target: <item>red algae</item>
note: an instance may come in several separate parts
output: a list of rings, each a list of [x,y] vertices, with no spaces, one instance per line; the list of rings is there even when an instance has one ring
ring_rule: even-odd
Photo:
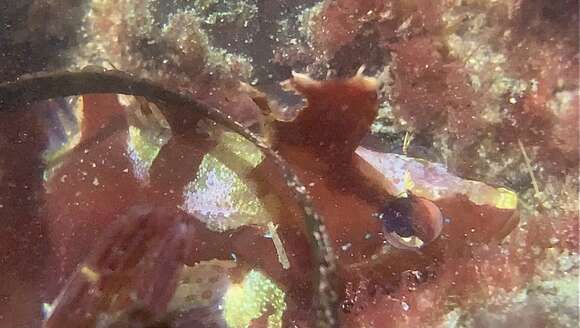
[[[125,146],[128,138],[127,125],[123,112],[114,95],[106,96],[83,96],[82,111],[85,119],[93,122],[81,125],[80,140],[73,152],[76,156],[63,159],[46,183],[45,206],[42,212],[47,218],[48,232],[51,237],[56,263],[57,274],[54,279],[62,284],[77,264],[82,260],[103,231],[115,218],[118,213],[126,211],[140,196],[135,190],[139,189],[138,182],[134,176],[130,161],[127,157]]]
[[[576,127],[579,116],[578,93],[573,91],[579,87],[574,72],[579,71],[578,62],[574,59],[574,55],[560,52],[556,53],[555,49],[562,48],[562,45],[555,44],[550,46],[540,45],[535,40],[531,41],[525,40],[526,48],[534,48],[539,49],[539,53],[534,54],[534,58],[529,60],[530,69],[538,83],[537,89],[524,95],[522,99],[516,104],[512,114],[513,118],[519,123],[514,127],[519,137],[528,146],[540,146],[543,152],[539,153],[538,159],[544,162],[548,162],[554,159],[554,154],[563,155],[563,163],[556,165],[546,165],[548,166],[563,167],[572,166],[578,162],[578,133]],[[520,48],[516,48],[517,55],[522,56],[530,55],[518,53],[524,51]],[[506,139],[510,137],[506,135]]]
[[[288,323],[311,312],[313,278],[307,275],[312,264],[308,258],[306,229],[284,190],[287,183],[279,177],[272,178],[269,161],[263,161],[249,175],[257,184],[259,193],[272,213],[279,213],[282,206],[287,209],[276,219],[289,261],[287,269],[279,265],[279,249],[264,237],[264,228],[251,225],[226,232],[214,231],[199,218],[180,210],[191,177],[202,170],[203,157],[219,148],[216,140],[207,137],[212,131],[200,127],[201,119],[177,110],[169,111],[167,121],[172,128],[172,137],[162,146],[151,165],[149,181],[141,181],[133,170],[127,151],[128,136],[126,118],[138,114],[124,111],[115,96],[87,96],[82,98],[84,118],[98,115],[95,121],[103,120],[108,115],[113,128],[107,129],[107,123],[98,125],[81,125],[81,137],[78,145],[49,178],[46,216],[58,261],[57,286],[61,291],[46,325],[63,325],[72,320],[86,326],[96,325],[99,320],[156,322],[163,319],[177,286],[175,280],[182,265],[190,265],[213,259],[229,259],[233,253],[242,267],[259,268],[288,290]],[[384,222],[378,214],[393,197],[358,170],[355,164],[355,150],[377,114],[376,81],[359,73],[354,78],[341,80],[317,81],[298,74],[287,84],[307,98],[307,104],[293,121],[273,123],[274,146],[305,182],[316,206],[328,220],[326,227],[339,259],[341,285],[340,294],[348,298],[348,288],[358,289],[363,283],[375,289],[378,282],[389,290],[405,284],[406,271],[413,270],[423,273],[435,270],[449,257],[462,258],[484,243],[500,239],[514,211],[500,211],[492,206],[477,206],[460,196],[411,202],[411,213],[432,226],[414,223],[416,233],[426,244],[416,250],[384,249]],[[97,112],[90,106],[106,106],[110,111]],[[452,219],[442,230],[442,214]],[[108,130],[109,136],[93,137]],[[130,296],[135,293],[140,301],[136,303]],[[343,134],[329,133],[339,127]],[[267,195],[273,192],[279,195],[277,199]],[[93,255],[83,258],[88,251]]]
[[[277,147],[295,168],[303,180],[307,182],[315,203],[325,217],[331,218],[327,224],[329,233],[338,250],[339,263],[343,266],[342,277],[347,286],[355,286],[353,292],[358,293],[359,284],[390,290],[404,281],[404,273],[414,269],[421,274],[434,270],[448,258],[468,256],[470,249],[479,247],[483,243],[501,239],[515,226],[512,217],[514,213],[513,209],[501,210],[492,205],[475,205],[464,196],[459,195],[454,197],[438,199],[426,207],[413,204],[417,213],[425,212],[421,216],[428,220],[430,215],[441,216],[430,213],[440,208],[443,215],[451,221],[443,228],[442,237],[422,249],[420,254],[407,250],[388,250],[382,254],[378,252],[383,239],[382,222],[376,218],[386,200],[394,196],[377,189],[375,182],[369,181],[356,170],[353,160],[354,152],[336,154],[333,147],[323,147],[332,143],[322,130],[309,129],[303,133],[291,136],[292,128],[299,129],[313,121],[320,122],[319,127],[330,121],[330,114],[337,106],[323,106],[330,101],[320,90],[326,87],[327,82],[308,79],[300,86],[309,103],[291,123],[280,123],[281,129],[277,130]],[[359,127],[365,124],[367,130],[370,123],[363,120],[353,121],[342,121],[341,124],[353,124],[340,130],[352,132],[340,135],[333,134],[333,138],[347,145],[352,140],[360,140]],[[351,94],[350,85],[344,83],[340,91],[333,88],[336,84],[328,84],[328,89],[340,94]],[[440,234],[432,231],[433,237],[426,238],[427,243]],[[332,118],[338,120],[348,119],[347,115]],[[334,177],[337,166],[341,171],[339,177]],[[357,106],[356,110],[364,112],[365,106]],[[365,290],[361,294],[373,299]],[[438,231],[444,224],[440,220]],[[299,149],[297,145],[307,146]],[[345,106],[345,111],[352,108]],[[297,76],[303,80],[307,77]],[[317,116],[310,121],[306,119]]]
[[[244,268],[260,268],[281,285],[290,286],[288,304],[301,309],[308,308],[312,300],[310,271],[303,269],[310,267],[308,240],[300,237],[283,222],[278,234],[287,240],[285,248],[289,258],[289,270],[281,268],[273,242],[265,237],[265,228],[249,226],[224,232],[212,231],[199,219],[181,210],[188,184],[199,169],[203,158],[217,146],[215,140],[207,138],[210,131],[200,127],[199,116],[189,116],[187,111],[174,110],[167,118],[173,128],[170,140],[162,146],[151,165],[149,181],[143,181],[136,175],[127,149],[128,135],[125,115],[135,115],[114,109],[108,113],[110,121],[93,131],[90,126],[81,126],[81,133],[85,135],[104,134],[96,138],[82,138],[70,153],[75,156],[60,158],[62,164],[50,175],[47,185],[50,191],[46,197],[48,201],[44,213],[50,229],[56,261],[55,288],[63,289],[47,324],[57,326],[79,321],[85,326],[95,325],[105,315],[114,321],[127,319],[116,317],[117,311],[125,311],[132,318],[132,307],[137,307],[137,313],[146,312],[145,323],[160,319],[165,313],[168,300],[174,294],[175,286],[169,281],[160,287],[162,295],[151,298],[149,303],[130,304],[122,300],[130,294],[167,281],[178,271],[177,267],[214,259],[234,260]],[[178,250],[180,255],[163,274],[134,267],[136,261],[146,266],[159,264],[148,263],[146,252],[152,252],[154,257],[174,256]],[[121,108],[115,96],[84,97],[83,108],[85,119],[95,113],[105,117],[105,112],[95,112],[94,105]],[[96,296],[83,280],[86,275],[98,280],[106,272],[99,292]],[[150,242],[150,250],[132,249],[127,255],[117,254],[118,243],[133,247]],[[175,247],[163,251],[165,237],[179,231]],[[121,263],[113,269],[96,259],[104,256]],[[117,297],[112,286],[125,286]],[[141,213],[142,204],[155,209]],[[130,228],[132,232],[128,236],[121,233]],[[113,305],[111,298],[118,299],[120,303]],[[85,259],[85,254],[92,251],[92,255]],[[76,313],[74,317],[61,313]]]
[[[549,240],[555,238],[559,234],[549,233],[536,234],[537,229],[545,225],[540,217],[531,221],[529,231],[521,230],[512,234],[508,241],[500,245],[489,245],[475,247],[472,257],[457,256],[448,258],[437,268],[427,273],[419,271],[409,271],[407,281],[397,292],[384,295],[379,289],[376,298],[370,297],[366,293],[360,294],[354,299],[350,298],[353,313],[345,314],[347,326],[356,326],[364,322],[377,327],[387,324],[394,324],[398,327],[409,327],[419,323],[435,326],[444,326],[445,307],[458,306],[473,312],[480,306],[483,299],[502,297],[498,295],[522,290],[538,272],[554,245],[549,245]],[[573,225],[577,225],[577,218],[573,217],[564,220]],[[368,281],[363,283],[365,291],[369,289]],[[537,320],[548,320],[543,313]],[[573,234],[577,239],[578,234],[576,230]],[[387,307],[381,305],[386,303],[391,305]]]
[[[365,76],[361,72],[349,79],[336,81],[316,81],[303,74],[294,74],[293,78],[283,83],[286,87],[304,96],[307,100],[307,104],[293,121],[288,123],[280,122],[275,125],[277,141],[282,148],[285,144],[303,146],[318,155],[328,157],[326,161],[331,166],[350,161],[355,149],[373,121],[377,113],[377,81]],[[344,131],[344,134],[337,134],[336,131]]]
[[[332,54],[341,47],[353,41],[356,37],[362,27],[360,21],[366,17],[375,15],[374,10],[380,11],[385,4],[384,1],[353,1],[348,0],[344,1],[333,1],[323,2],[320,11],[311,22],[312,26],[313,39],[317,46],[330,54]]]
[[[439,130],[441,126],[447,126],[458,138],[467,137],[465,134],[478,128],[475,126],[465,126],[471,123],[471,118],[474,114],[471,103],[476,94],[469,90],[467,74],[456,69],[457,63],[444,56],[432,37],[418,37],[407,41],[403,41],[393,45],[395,71],[394,76],[395,81],[393,93],[393,101],[398,104],[395,114],[407,122],[418,132]]]
[[[41,152],[48,142],[42,115],[43,106],[36,105],[26,109],[24,114],[15,112],[7,113],[0,113],[0,171],[0,213],[2,220],[0,227],[0,273],[3,283],[0,284],[0,292],[3,296],[0,302],[0,323],[9,326],[28,326],[39,320],[38,308],[40,301],[37,296],[38,290],[42,288],[45,276],[41,268],[45,267],[48,247],[44,233],[45,227],[38,212],[38,200],[42,198],[42,172],[45,166],[42,160]]]
[[[343,75],[356,69],[353,65],[367,64],[384,85],[380,101],[383,111],[376,126],[389,141],[408,131],[412,133],[460,175],[501,185],[508,184],[516,189],[525,178],[518,169],[501,170],[506,165],[513,167],[524,165],[518,147],[518,140],[529,146],[534,157],[545,170],[541,179],[551,185],[554,176],[561,180],[565,174],[574,172],[578,162],[577,139],[578,91],[577,78],[577,30],[572,28],[578,25],[577,2],[571,1],[547,4],[536,1],[506,1],[482,4],[478,2],[458,3],[439,1],[415,1],[361,2],[345,1],[325,1],[307,13],[314,17],[302,27],[309,31],[307,43],[314,45],[315,54],[303,51],[296,60],[307,65],[307,70],[314,76],[323,76],[327,73]],[[365,61],[361,61],[361,52],[369,54]],[[295,58],[280,58],[294,64]],[[352,53],[347,49],[360,49]]]
[[[145,315],[144,320],[152,320],[146,316],[156,317],[161,309],[165,307],[172,293],[172,288],[175,284],[178,263],[184,256],[187,230],[185,225],[174,224],[172,220],[164,219],[164,213],[159,209],[154,212],[146,209],[133,208],[128,215],[109,227],[102,243],[97,247],[72,276],[62,293],[57,299],[54,310],[45,324],[47,327],[69,325],[88,327],[96,325],[100,316],[107,313],[114,314],[116,308],[120,310],[135,308],[135,313],[127,313],[136,323],[141,315]],[[133,292],[137,292],[140,305],[130,305],[135,299],[128,294]],[[140,306],[145,313],[140,314]]]
[[[88,2],[78,47],[67,54],[68,68],[93,64],[115,68],[192,96],[257,132],[295,172],[322,218],[337,260],[338,326],[343,327],[514,327],[576,327],[577,315],[578,265],[578,107],[578,1],[401,1],[324,0],[309,8],[309,1],[299,1],[293,9],[279,3],[242,1],[235,5],[215,0],[202,8],[174,8],[160,1],[98,1]],[[310,321],[316,310],[317,274],[310,242],[311,230],[290,191],[294,183],[280,174],[275,163],[215,123],[186,108],[174,108],[139,97],[114,95],[82,95],[74,119],[77,131],[58,140],[59,126],[49,110],[65,115],[50,102],[30,105],[30,111],[0,113],[0,154],[1,272],[9,283],[0,284],[0,320],[1,325],[61,327],[173,326],[326,327],[332,323]],[[244,294],[244,281],[253,271],[261,274],[284,296],[258,305],[260,312],[231,323],[226,304],[227,292],[246,297],[242,304],[254,306],[259,294]],[[299,94],[306,102],[292,120],[277,114],[279,100],[264,90],[277,90],[277,81],[288,78],[282,88]],[[38,13],[54,11],[65,0],[46,7],[32,6],[30,31],[39,31]],[[52,37],[68,29],[64,21],[48,31]],[[278,8],[282,11],[263,20],[263,11]],[[215,7],[225,11],[205,17]],[[221,40],[219,25],[229,34]],[[12,71],[0,67],[2,77]],[[282,312],[276,324],[269,321]]]
[[[381,200],[363,185],[353,184],[353,180],[359,178],[352,166],[354,150],[368,129],[377,112],[376,93],[376,82],[361,73],[352,78],[340,81],[315,81],[304,75],[298,74],[291,80],[285,83],[307,98],[307,105],[299,113],[295,120],[288,122],[278,122],[274,125],[275,147],[289,162],[308,187],[316,205],[323,216],[333,218],[326,223],[337,249],[345,248],[338,256],[349,262],[361,260],[376,241],[365,241],[364,237],[368,234],[375,235],[380,231],[380,224],[372,215],[378,211],[377,202]],[[360,218],[360,223],[352,226],[344,224],[355,218]],[[371,196],[371,202],[365,199]],[[347,207],[343,204],[353,204]]]

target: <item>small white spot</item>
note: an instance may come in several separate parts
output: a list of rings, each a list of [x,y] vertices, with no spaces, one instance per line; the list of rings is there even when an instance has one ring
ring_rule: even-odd
[[[100,183],[97,177],[96,176],[93,180],[92,184],[95,186],[99,186],[100,184]]]
[[[352,247],[352,243],[347,243],[343,245],[342,244],[341,248],[343,251],[347,251],[348,250]]]

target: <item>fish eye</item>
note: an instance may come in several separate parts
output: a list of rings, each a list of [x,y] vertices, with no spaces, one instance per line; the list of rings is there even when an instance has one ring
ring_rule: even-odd
[[[442,229],[442,215],[438,207],[431,201],[410,195],[409,197],[402,197],[391,200],[379,211],[378,216],[383,222],[383,227],[385,239],[388,243],[397,248],[404,249],[415,250],[419,249],[438,237]]]
[[[388,203],[380,212],[379,216],[383,221],[384,230],[389,233],[393,232],[405,237],[409,237],[413,235],[414,231],[411,220],[412,210],[412,204],[408,198],[398,198],[393,201]]]

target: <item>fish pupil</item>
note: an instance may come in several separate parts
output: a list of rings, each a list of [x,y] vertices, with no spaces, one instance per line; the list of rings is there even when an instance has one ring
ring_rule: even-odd
[[[410,237],[416,234],[412,224],[412,205],[409,198],[398,198],[392,201],[391,201],[380,211],[379,216],[383,221],[385,231],[389,233],[394,232],[402,237]]]

